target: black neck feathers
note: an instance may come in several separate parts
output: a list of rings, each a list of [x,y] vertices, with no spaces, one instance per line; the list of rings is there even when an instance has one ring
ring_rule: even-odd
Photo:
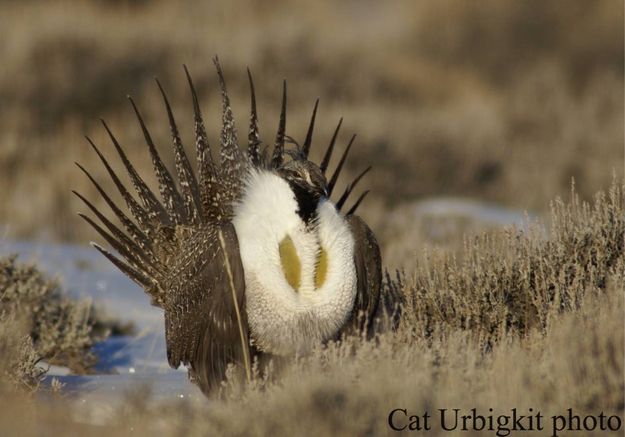
[[[316,215],[317,206],[320,199],[320,195],[309,190],[296,183],[290,183],[291,188],[294,192],[298,207],[297,213],[302,219],[306,225],[309,225]]]

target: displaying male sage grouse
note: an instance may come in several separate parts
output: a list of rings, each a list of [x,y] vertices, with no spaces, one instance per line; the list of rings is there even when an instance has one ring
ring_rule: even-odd
[[[222,125],[218,163],[211,151],[203,123],[197,95],[188,72],[185,68],[193,102],[197,167],[195,174],[185,153],[167,97],[157,80],[171,126],[177,181],[164,165],[135,103],[130,99],[146,141],[159,184],[160,201],[135,169],[107,125],[103,123],[138,195],[138,201],[129,193],[98,148],[88,139],[125,202],[134,220],[124,213],[84,168],[80,166],[123,226],[125,232],[110,221],[80,194],[75,193],[102,223],[103,228],[85,215],[79,214],[120,254],[120,259],[97,244],[93,245],[151,296],[153,304],[164,309],[168,362],[176,369],[181,363],[189,367],[190,376],[206,394],[222,381],[229,364],[239,365],[249,380],[251,364],[255,357],[282,356],[304,353],[316,344],[338,338],[348,330],[370,330],[380,310],[381,278],[380,252],[372,231],[355,212],[368,191],[363,192],[348,210],[341,212],[355,186],[369,168],[358,175],[335,201],[331,200],[340,173],[353,141],[353,136],[328,181],[326,174],[341,124],[336,127],[320,165],[308,160],[318,101],[315,105],[307,134],[301,146],[285,134],[286,118],[286,82],[283,91],[280,119],[272,154],[261,148],[253,82],[248,70],[251,93],[251,112],[247,154],[239,148],[232,112],[221,67],[215,59],[223,101]]]

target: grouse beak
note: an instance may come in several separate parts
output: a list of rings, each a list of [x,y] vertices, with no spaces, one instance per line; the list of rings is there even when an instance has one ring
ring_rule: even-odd
[[[321,199],[322,198],[328,198],[328,193],[327,188],[318,186],[314,187],[313,186],[312,192],[314,195]]]

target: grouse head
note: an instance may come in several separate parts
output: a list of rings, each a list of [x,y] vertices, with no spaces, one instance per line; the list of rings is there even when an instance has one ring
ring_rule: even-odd
[[[294,194],[298,204],[298,214],[307,225],[314,217],[317,206],[320,200],[328,197],[328,183],[322,171],[316,164],[304,159],[293,159],[283,164],[277,171],[278,175],[284,179],[289,185]]]

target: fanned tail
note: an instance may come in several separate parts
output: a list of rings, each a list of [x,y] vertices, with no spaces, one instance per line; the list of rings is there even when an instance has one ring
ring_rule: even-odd
[[[184,203],[186,215],[191,224],[196,224],[200,222],[201,204],[199,190],[197,181],[193,172],[191,165],[184,149],[174,117],[166,94],[158,79],[155,79],[161,93],[167,112],[174,149],[176,170]]]
[[[286,127],[286,114],[287,92],[287,88],[286,81],[287,80],[283,81],[283,85],[282,102],[280,116],[278,130],[276,136],[272,158],[271,163],[271,168],[278,168],[282,165],[284,158],[285,135]]]
[[[92,226],[118,254],[114,254],[99,246],[93,245],[128,276],[140,285],[151,295],[154,303],[159,306],[164,306],[164,291],[173,258],[186,249],[180,246],[196,226],[215,226],[231,217],[233,204],[241,189],[249,161],[243,156],[236,142],[236,130],[223,75],[219,61],[214,59],[221,86],[223,102],[220,169],[214,164],[200,109],[198,96],[188,71],[185,67],[193,104],[195,140],[199,181],[195,175],[183,145],[168,98],[160,82],[156,82],[162,97],[170,128],[175,161],[176,179],[163,162],[146,124],[135,101],[129,97],[130,103],[136,116],[151,158],[159,189],[160,199],[149,187],[137,171],[108,125],[102,120],[103,125],[129,177],[138,200],[129,192],[100,150],[89,137],[87,141],[95,152],[124,201],[132,217],[127,216],[83,166],[77,164],[89,179],[123,227],[118,227],[81,194],[73,192],[101,222],[101,226],[84,214],[79,215]]]
[[[201,205],[201,211],[200,215],[203,223],[208,223],[221,222],[226,215],[226,211],[220,200],[220,194],[223,190],[213,159],[199,105],[199,100],[193,82],[186,66],[184,68],[187,78],[193,102],[194,122],[196,154],[198,173],[198,182]]]
[[[221,160],[221,178],[223,182],[223,191],[225,198],[221,201],[226,205],[232,205],[234,200],[240,197],[242,185],[241,182],[248,167],[247,156],[243,155],[237,143],[237,134],[230,102],[222,69],[217,56],[213,60],[217,70],[222,96],[222,119],[221,142],[221,150],[220,154]],[[232,207],[226,213],[229,220],[232,216]]]
[[[261,144],[258,125],[258,118],[256,104],[256,99],[255,90],[251,73],[248,67],[247,70],[250,88],[251,101],[250,120],[250,124],[248,138],[248,154],[253,165],[260,168],[262,160],[260,149],[260,144]]]

